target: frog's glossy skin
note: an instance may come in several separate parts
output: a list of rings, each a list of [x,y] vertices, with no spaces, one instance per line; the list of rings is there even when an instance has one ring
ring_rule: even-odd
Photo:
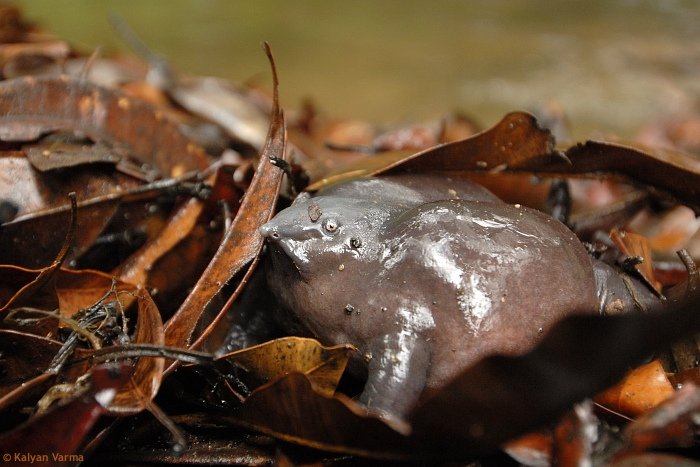
[[[368,380],[360,399],[368,406],[397,416],[405,415],[424,390],[440,386],[460,370],[491,353],[525,353],[552,324],[571,312],[596,313],[600,307],[591,258],[573,233],[559,222],[537,211],[504,203],[479,185],[425,174],[358,180],[333,187],[311,198],[300,199],[260,229],[269,242],[267,269],[268,283],[285,308],[291,310],[312,333],[327,344],[353,343],[369,360]]]

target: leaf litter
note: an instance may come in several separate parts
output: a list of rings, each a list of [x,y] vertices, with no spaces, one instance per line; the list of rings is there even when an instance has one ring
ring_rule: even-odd
[[[639,141],[675,143],[679,151],[593,140],[560,148],[544,122],[563,133],[557,122],[517,110],[481,133],[471,119],[453,115],[434,125],[379,130],[363,122],[328,119],[311,106],[288,120],[279,105],[277,72],[269,45],[263,45],[272,69],[272,94],[206,77],[184,76],[145,46],[123,23],[118,28],[154,72],[147,75],[120,58],[84,57],[63,41],[32,35],[16,9],[2,7],[0,14],[14,19],[0,23],[0,59],[5,80],[0,82],[0,213],[0,337],[1,361],[0,409],[5,414],[0,442],[4,452],[21,448],[34,453],[90,454],[95,460],[118,459],[130,462],[179,463],[198,458],[252,465],[281,461],[342,463],[348,455],[395,461],[463,461],[508,456],[529,465],[581,463],[612,465],[661,459],[652,449],[674,448],[670,460],[690,461],[697,446],[698,332],[697,225],[679,227],[668,213],[684,207],[698,213],[698,161],[686,133],[659,124],[642,134]],[[357,177],[429,172],[478,180],[506,200],[560,213],[593,254],[640,280],[666,301],[652,311],[604,316],[574,316],[560,321],[531,352],[517,356],[490,356],[464,370],[444,386],[426,394],[404,420],[371,411],[354,400],[362,390],[363,359],[350,342],[330,347],[322,345],[272,305],[257,271],[264,245],[259,229],[279,209],[290,204],[300,188],[310,193]],[[81,67],[72,77],[56,72],[56,64],[71,61]],[[668,257],[668,244],[682,251],[678,260]],[[99,66],[108,75],[98,80],[93,72]],[[648,239],[639,231],[665,232]],[[146,410],[155,416],[155,425],[143,416]]]

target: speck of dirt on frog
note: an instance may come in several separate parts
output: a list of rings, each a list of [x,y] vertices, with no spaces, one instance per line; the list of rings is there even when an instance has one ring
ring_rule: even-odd
[[[344,308],[344,311],[347,316],[351,315],[355,309],[351,304],[347,304]]]
[[[320,208],[318,204],[313,203],[308,206],[307,210],[309,217],[312,222],[316,222],[321,216],[322,213]]]

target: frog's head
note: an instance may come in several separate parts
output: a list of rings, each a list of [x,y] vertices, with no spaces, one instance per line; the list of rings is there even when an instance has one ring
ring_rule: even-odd
[[[377,233],[387,216],[386,210],[374,202],[364,199],[357,199],[335,196],[320,196],[313,198],[299,198],[293,205],[277,214],[272,220],[261,227],[260,231],[272,248],[272,254],[285,254],[301,274],[320,273],[341,267],[345,262],[376,260],[378,249]]]

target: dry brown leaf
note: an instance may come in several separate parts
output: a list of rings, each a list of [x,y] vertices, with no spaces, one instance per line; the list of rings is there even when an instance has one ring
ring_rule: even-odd
[[[113,286],[123,309],[128,309],[135,299],[133,295],[137,287],[118,280],[111,275],[99,271],[89,270],[74,270],[61,268],[57,274],[55,288],[61,314],[69,317],[79,310],[91,307],[106,295]]]
[[[502,171],[510,167],[519,167],[523,165],[535,163],[554,153],[554,139],[548,130],[540,128],[534,116],[525,112],[511,112],[493,127],[466,139],[428,149],[370,174],[374,176],[387,173],[406,172],[447,171]]]
[[[43,134],[58,130],[69,130],[82,132],[95,141],[122,147],[135,158],[158,169],[164,176],[172,176],[189,170],[206,169],[208,162],[205,152],[183,135],[178,126],[153,107],[118,91],[98,86],[89,82],[61,78],[19,78],[0,82],[0,135],[0,139],[7,141],[33,141]]]
[[[28,147],[26,151],[27,158],[34,168],[42,172],[47,171],[97,163],[114,165],[120,161],[121,157],[105,146],[101,144],[88,145],[84,144],[68,143],[46,143]]]
[[[178,306],[185,297],[185,291],[194,284],[210,260],[220,240],[221,231],[209,228],[209,221],[221,213],[220,201],[225,201],[231,209],[237,208],[239,193],[226,191],[224,184],[232,184],[229,168],[218,166],[206,180],[207,186],[212,186],[212,193],[204,200],[194,198],[186,201],[175,209],[164,227],[144,245],[118,266],[114,273],[123,280],[158,291],[157,300],[166,317]],[[222,198],[222,193],[228,196]]]
[[[640,278],[653,290],[660,295],[662,290],[662,285],[654,276],[654,270],[650,245],[646,237],[632,232],[622,231],[618,229],[613,229],[610,233],[610,238],[624,256],[629,257],[642,257],[642,262],[634,265],[634,268],[637,272]]]
[[[127,383],[118,392],[108,407],[109,413],[115,415],[131,415],[146,409],[156,395],[160,387],[165,362],[163,358],[140,357],[133,367],[133,371]],[[159,310],[146,290],[141,289],[136,292],[138,307],[138,320],[136,326],[136,330],[133,340],[134,344],[150,344],[161,347],[164,343],[163,326]]]
[[[0,158],[0,198],[12,201],[19,209],[17,219],[5,224],[0,231],[0,262],[31,268],[39,267],[55,256],[68,229],[67,216],[70,208],[66,201],[66,193],[75,192],[78,200],[79,214],[79,224],[67,261],[77,258],[86,251],[103,232],[114,216],[122,198],[133,189],[141,185],[140,181],[112,172],[108,173],[97,167],[74,167],[67,172],[41,173],[34,169],[21,153],[6,155]]]
[[[329,174],[323,179],[307,187],[307,191],[315,191],[327,186],[352,178],[402,172],[429,172],[433,171],[458,172],[499,172],[528,163],[539,161],[554,152],[554,141],[549,131],[539,127],[534,116],[525,112],[514,112],[506,115],[501,121],[491,128],[462,140],[436,146],[417,153],[402,151],[392,152],[366,158],[335,173]]]
[[[70,457],[63,458],[55,456],[68,456],[75,455],[84,438],[98,419],[104,412],[104,404],[108,403],[117,389],[123,385],[129,374],[124,367],[98,367],[92,372],[88,391],[65,404],[56,407],[44,415],[32,418],[16,429],[0,436],[0,451],[4,453],[14,453],[38,456],[35,460],[41,462],[44,455],[48,460],[44,465],[75,465],[75,460]]]
[[[700,159],[678,152],[636,147],[599,141],[588,141],[569,148],[566,152],[566,160],[554,155],[544,160],[533,160],[518,166],[514,169],[541,174],[565,176],[580,175],[586,176],[617,175],[666,193],[676,198],[696,211],[700,213]]]
[[[673,446],[691,446],[696,442],[697,424],[697,414],[700,409],[700,389],[692,384],[687,384],[654,409],[647,412],[625,428],[623,434],[625,445],[622,450],[617,456],[618,459],[625,459],[629,454],[641,452],[649,449]]]
[[[342,345],[330,347],[322,346],[317,340],[298,337],[285,337],[227,354],[217,358],[242,367],[265,383],[275,378],[292,372],[305,374],[320,393],[329,396],[334,394],[339,381],[345,369],[351,354],[357,350],[349,345]]]
[[[54,288],[56,275],[61,265],[66,258],[76,229],[77,217],[77,203],[73,193],[71,199],[72,210],[67,233],[64,239],[63,245],[51,265],[41,269],[32,270],[10,265],[0,266],[0,313],[5,312],[11,307],[15,307],[31,305],[46,310],[52,310],[57,308],[58,302]]]
[[[674,393],[674,389],[658,359],[633,370],[619,383],[595,397],[596,402],[613,411],[631,417],[636,417],[657,406],[668,398]]]
[[[27,381],[45,373],[54,356],[61,347],[62,343],[48,338],[11,330],[1,329],[0,334],[0,351],[4,357],[0,361],[0,408],[6,408],[7,404],[5,397],[12,391],[21,386],[23,391],[29,391]]]
[[[292,373],[257,389],[232,416],[227,418],[232,424],[249,428],[291,442],[320,449],[377,458],[398,460],[416,457],[414,445],[398,431],[406,432],[407,426],[398,422],[393,427],[377,415],[371,415],[363,408],[342,395],[332,397],[324,396],[315,391],[312,384],[305,376],[298,373]]]
[[[266,145],[262,152],[256,173],[246,193],[242,203],[216,254],[185,301],[173,317],[168,320],[165,330],[167,346],[184,347],[189,346],[196,324],[207,305],[231,279],[259,254],[264,240],[257,229],[271,218],[276,202],[282,177],[282,171],[271,163],[272,160],[284,160],[286,141],[286,133],[284,119],[279,107],[277,93],[277,76],[268,46],[266,50],[272,66],[274,85],[274,108]]]
[[[148,276],[157,260],[170,251],[187,236],[191,233],[203,209],[203,203],[197,199],[190,199],[185,203],[173,214],[164,228],[150,241],[120,265],[114,273],[122,280],[137,285],[145,285],[149,283]]]

